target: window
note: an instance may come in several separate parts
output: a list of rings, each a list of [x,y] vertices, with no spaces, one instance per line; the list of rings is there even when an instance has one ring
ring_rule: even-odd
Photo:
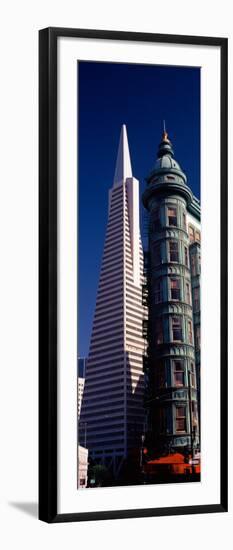
[[[158,345],[163,343],[163,324],[161,316],[156,319],[155,328],[155,336],[156,344]]]
[[[160,219],[160,209],[158,208],[156,208],[154,212],[153,219],[153,230],[155,231],[159,230],[161,226]]]
[[[168,225],[171,226],[177,226],[177,213],[176,208],[170,208],[169,206],[168,211]]]
[[[189,266],[188,259],[188,249],[185,245],[184,249],[185,257],[185,266],[187,267]]]
[[[165,369],[162,360],[155,365],[155,371],[156,387],[158,388],[162,388],[166,386]]]
[[[194,300],[193,305],[194,311],[196,312],[200,310],[200,306],[199,293],[199,289],[200,291],[199,287],[195,287],[193,290],[193,296]]]
[[[185,285],[185,286],[186,302],[190,305],[191,305],[191,301],[190,288],[190,284],[186,282]]]
[[[180,279],[176,278],[171,278],[170,281],[170,285],[171,299],[174,300],[180,300]]]
[[[161,280],[157,280],[155,283],[154,287],[155,303],[156,304],[162,301],[162,284]]]
[[[160,264],[161,260],[161,252],[160,243],[158,243],[154,245],[153,250],[153,256],[154,264],[156,265]]]
[[[201,338],[200,327],[199,325],[195,327],[195,345],[198,350],[200,350],[201,342]]]
[[[186,407],[184,406],[177,406],[176,409],[176,432],[186,432],[187,428],[186,423]]]
[[[190,321],[188,321],[188,340],[189,344],[193,344],[193,337],[192,326],[192,322]]]
[[[193,427],[197,427],[198,425],[198,414],[197,403],[196,401],[192,401],[192,425]]]
[[[184,386],[185,384],[185,373],[184,362],[181,360],[173,360],[173,374],[174,386],[179,387]]]
[[[183,337],[182,336],[182,318],[180,317],[172,317],[172,335],[173,341],[182,341]]]
[[[169,252],[170,262],[178,262],[178,242],[176,241],[170,241],[169,244]]]
[[[195,238],[195,234],[194,229],[190,224],[189,226],[189,238],[191,243],[194,242]]]
[[[195,373],[195,369],[194,362],[191,362],[190,365],[190,383],[191,387],[195,388],[196,386]]]
[[[201,232],[197,231],[195,233],[195,240],[198,242],[200,242],[200,233]]]
[[[184,211],[182,215],[183,229],[186,230],[186,215]]]

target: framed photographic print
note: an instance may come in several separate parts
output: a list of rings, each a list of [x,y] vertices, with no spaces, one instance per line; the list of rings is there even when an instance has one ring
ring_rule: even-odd
[[[39,32],[40,127],[39,148],[40,227],[39,320],[40,342],[39,381],[39,519],[49,522],[78,521],[227,511],[227,39],[75,29],[49,28]]]

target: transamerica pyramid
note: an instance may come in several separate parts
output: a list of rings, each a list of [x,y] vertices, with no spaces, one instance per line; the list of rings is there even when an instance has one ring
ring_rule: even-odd
[[[122,125],[113,184],[109,192],[108,220],[103,254],[88,358],[86,364],[86,378],[79,427],[80,443],[88,448],[90,457],[94,462],[105,464],[117,477],[128,456],[131,449],[139,448],[144,430],[145,415],[143,406],[144,392],[143,356],[145,345],[142,330],[143,319],[147,319],[147,309],[142,303],[143,257],[139,221],[139,183],[132,173],[126,126]]]

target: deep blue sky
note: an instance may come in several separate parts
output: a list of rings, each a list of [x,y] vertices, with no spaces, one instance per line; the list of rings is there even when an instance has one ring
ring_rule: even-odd
[[[200,68],[85,62],[79,62],[78,67],[79,78],[78,93],[79,116],[78,121],[79,142],[78,161],[78,185],[79,207],[78,248],[79,267],[78,294],[78,355],[87,355],[94,312],[97,288],[107,220],[108,189],[112,186],[121,125],[125,122],[127,129],[133,174],[140,182],[141,194],[145,186],[145,178],[149,173],[155,160],[158,146],[161,138],[163,119],[166,119],[166,128],[174,149],[175,157],[187,175],[189,185],[196,196],[200,196]]]

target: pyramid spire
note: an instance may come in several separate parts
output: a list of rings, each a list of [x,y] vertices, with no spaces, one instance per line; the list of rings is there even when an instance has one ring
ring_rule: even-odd
[[[119,142],[117,159],[116,163],[114,179],[114,183],[118,183],[125,180],[127,178],[132,176],[132,172],[130,156],[129,149],[127,133],[126,126],[124,123],[121,128],[120,140]]]

